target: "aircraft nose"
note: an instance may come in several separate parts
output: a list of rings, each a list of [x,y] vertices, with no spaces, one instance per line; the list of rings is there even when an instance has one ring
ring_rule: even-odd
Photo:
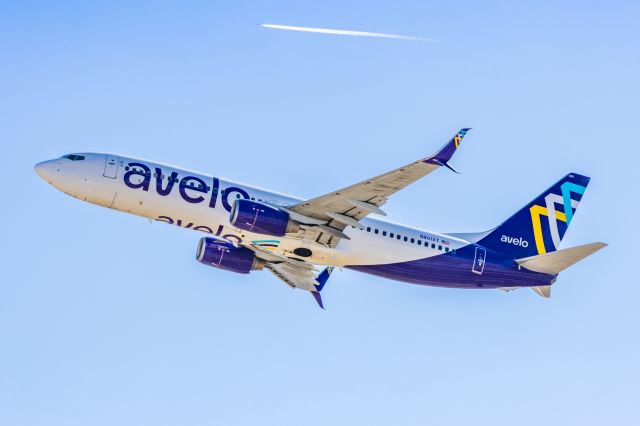
[[[38,163],[34,166],[34,171],[43,179],[48,182],[51,182],[53,174],[53,166],[54,160],[49,160]]]

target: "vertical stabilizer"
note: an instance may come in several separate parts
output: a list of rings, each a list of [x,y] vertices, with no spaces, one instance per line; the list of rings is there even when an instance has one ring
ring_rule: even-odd
[[[512,254],[516,258],[520,258],[548,253],[558,250],[561,242],[575,213],[589,182],[588,177],[573,172],[564,177],[484,237],[478,243],[486,247],[500,252]]]

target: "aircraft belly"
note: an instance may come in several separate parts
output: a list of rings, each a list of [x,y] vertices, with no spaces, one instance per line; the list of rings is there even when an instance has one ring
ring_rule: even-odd
[[[517,267],[508,259],[496,259],[492,262],[491,255],[496,252],[489,253],[480,273],[476,263],[477,259],[476,247],[472,245],[458,250],[455,254],[448,253],[416,260],[392,263],[372,265],[348,265],[346,268],[394,280],[423,285],[460,288],[481,288],[524,287],[549,285],[554,281],[556,276],[528,271]]]

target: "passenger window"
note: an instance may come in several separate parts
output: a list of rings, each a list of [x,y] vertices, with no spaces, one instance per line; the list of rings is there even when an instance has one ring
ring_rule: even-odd
[[[447,247],[445,247],[445,252],[449,252],[449,248]]]
[[[128,171],[129,170],[129,166],[125,166],[125,170]]]
[[[399,240],[401,239],[401,235],[399,233],[397,236],[398,241]]]
[[[440,244],[438,247],[438,250],[442,251],[440,250],[442,250],[442,246]]]
[[[417,243],[418,245],[422,245],[422,241],[420,240],[418,240]]]
[[[367,227],[366,229],[368,233],[369,232],[371,231],[371,227]]]
[[[405,242],[408,241],[408,237],[406,236],[403,238]]]
[[[431,246],[432,249],[436,249],[434,248],[436,247],[434,243],[432,243]]]
[[[374,232],[376,234],[380,233],[379,232],[378,229],[375,229]]]
[[[413,243],[415,243],[415,239],[413,238],[411,238],[410,242]]]
[[[388,235],[387,234],[387,231],[383,231],[382,234],[384,236]]]

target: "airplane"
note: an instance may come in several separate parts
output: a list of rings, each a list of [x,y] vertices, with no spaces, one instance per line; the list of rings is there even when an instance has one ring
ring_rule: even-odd
[[[441,233],[394,223],[379,217],[387,215],[381,208],[393,194],[442,167],[455,171],[449,162],[470,129],[464,127],[435,154],[374,177],[311,199],[303,199],[156,162],[107,153],[77,153],[38,163],[33,167],[39,176],[57,189],[71,196],[90,203],[207,234],[200,239],[196,252],[197,260],[206,265],[241,274],[266,269],[290,287],[309,291],[319,306],[324,309],[321,292],[334,268],[344,268],[412,284],[455,288],[512,290],[529,287],[545,299],[561,271],[606,246],[599,242],[563,249],[559,247],[591,178],[575,173],[569,173],[497,227],[484,232],[470,233]]]

